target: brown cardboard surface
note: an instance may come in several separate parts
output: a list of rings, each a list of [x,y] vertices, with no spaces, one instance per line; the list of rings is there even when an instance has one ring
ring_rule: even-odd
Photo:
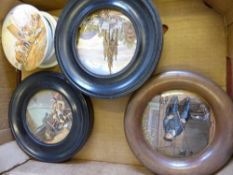
[[[228,27],[229,26],[233,24],[233,5],[231,9],[231,10],[228,11],[225,17],[227,22]]]
[[[229,26],[228,29],[228,56],[233,59],[233,24]]]
[[[86,145],[84,147],[74,158],[88,160],[94,160],[111,162],[129,164],[139,164],[130,150],[125,137],[124,133],[124,129],[123,122],[125,108],[128,102],[129,97],[118,98],[120,99],[110,100],[103,100],[91,98],[94,106],[94,126],[92,134]]]
[[[226,17],[226,21],[228,21],[228,23],[232,22],[232,18],[229,18],[229,13],[230,14],[232,14],[233,2],[232,0],[204,0],[206,3],[212,7],[218,12],[225,15]],[[37,0],[21,0],[21,2],[30,4],[34,5],[38,8],[42,10],[53,10],[60,9],[64,7],[68,1],[69,0],[55,0],[51,1]],[[152,0],[156,2],[160,1],[165,3],[170,2],[176,2],[179,0]],[[233,15],[230,15],[231,16]]]
[[[215,81],[221,86],[225,88],[225,65],[226,67],[225,59],[227,50],[226,41],[226,33],[225,31],[223,17],[211,9],[207,8],[200,0],[196,0],[183,1],[179,0],[175,1],[165,1],[154,0],[160,13],[163,23],[167,25],[170,28],[164,37],[164,46],[160,63],[157,72],[169,69],[186,69],[198,72],[203,74]]]
[[[232,64],[230,65],[229,66],[228,64],[228,69],[230,69],[230,66],[231,66],[231,70],[228,70],[231,74],[233,72],[233,24],[231,24],[228,28],[228,57],[229,61],[228,59],[229,64]],[[231,95],[230,93],[232,100],[233,98],[233,93],[232,95],[233,89],[233,76],[232,74],[230,75],[228,75],[228,92],[231,92]]]
[[[233,1],[231,0],[204,0],[205,2],[214,8],[214,9],[223,14],[226,14],[230,9],[231,11],[231,9],[233,5]]]
[[[9,128],[8,121],[8,104],[10,100],[11,95],[16,86],[16,70],[9,64],[4,55],[2,47],[1,38],[1,33],[3,20],[5,16],[10,9],[21,2],[14,0],[1,0],[0,4],[0,76],[0,126],[0,144],[11,140],[12,138],[8,128]]]
[[[10,129],[9,128],[7,129],[0,130],[0,145],[1,145],[8,142],[12,141],[13,139]]]
[[[228,25],[232,23],[233,21],[233,10],[232,12],[233,6],[233,1],[231,0],[204,0],[204,1],[225,17],[225,24]]]
[[[233,59],[233,24],[229,26],[228,29],[228,56]]]
[[[25,3],[31,4],[38,7],[39,9],[44,10],[53,10],[63,8],[68,1],[69,0],[53,0],[49,1],[41,0],[20,0]]]
[[[226,64],[227,46],[226,31],[224,27],[224,19],[220,14],[205,6],[202,0],[153,0],[159,11],[161,16],[162,22],[168,26],[168,31],[164,37],[164,46],[160,62],[158,68],[155,73],[171,69],[185,69],[194,71],[203,74],[216,82],[225,89],[226,85]],[[75,159],[93,160],[129,164],[139,164],[139,163],[128,147],[123,128],[124,116],[124,111],[129,99],[129,96],[113,100],[108,100],[92,99],[94,107],[95,122],[94,123],[93,133],[85,146],[74,158]],[[58,10],[50,12],[55,15],[58,15],[61,11]],[[31,73],[23,72],[23,77],[30,75]],[[57,72],[60,69],[56,68]]]
[[[86,161],[68,162],[64,164],[55,164],[39,162],[31,160],[29,160],[29,161],[22,165],[14,169],[9,172],[4,173],[3,175],[18,175],[22,174],[27,175],[42,175],[40,174],[47,175],[100,175],[117,175],[121,174],[122,175],[154,175],[143,167],[139,166],[134,166],[119,164],[113,164],[104,162]]]
[[[163,23],[168,25],[169,29],[164,38],[164,48],[159,66],[157,72],[163,71],[169,69],[186,69],[195,71],[203,74],[215,81],[224,88],[226,85],[225,60],[227,53],[229,57],[233,58],[233,25],[231,25],[233,17],[231,5],[232,0],[206,0],[216,9],[220,12],[226,14],[225,19],[219,14],[203,5],[202,0],[153,0],[157,6],[162,18]],[[124,135],[123,122],[125,108],[130,96],[113,100],[109,100],[91,99],[94,105],[95,121],[92,135],[85,146],[73,159],[79,159],[103,161],[130,164],[140,164],[131,152],[128,146]],[[15,86],[16,71],[7,63],[3,55],[2,48],[0,45],[0,108],[0,144],[12,139],[9,129],[1,130],[3,128],[8,128],[7,121],[7,105],[11,94]],[[42,3],[39,7],[51,10],[63,7],[65,0],[50,1],[36,0],[24,0],[25,2]],[[1,0],[0,20],[2,25],[2,20],[8,10],[14,5],[20,3],[15,0]],[[224,27],[224,19],[228,22],[229,27],[227,31]],[[224,174],[228,174],[232,172],[232,162],[231,165]],[[31,72],[23,72],[23,78],[33,73]],[[60,10],[51,12],[54,14],[59,14]],[[59,71],[58,67],[52,70]],[[228,40],[226,33],[228,30]]]

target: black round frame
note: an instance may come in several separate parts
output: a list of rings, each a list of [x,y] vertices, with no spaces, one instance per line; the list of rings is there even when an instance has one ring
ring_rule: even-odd
[[[77,0],[79,1],[70,1],[64,10],[59,19],[57,26],[55,38],[55,49],[59,64],[62,71],[70,82],[77,88],[87,95],[103,98],[114,98],[128,94],[139,88],[150,76],[158,63],[162,47],[162,26],[160,20],[159,15],[153,6],[153,4],[150,0],[146,1],[142,0],[133,1],[123,0],[95,0],[97,1],[87,0],[83,1]],[[79,60],[76,46],[76,37],[79,26],[85,17],[98,10],[102,10],[103,9],[111,9],[120,11],[132,21],[137,35],[137,46],[134,57],[127,68],[111,76],[100,77],[92,74],[85,70],[78,60]]]
[[[42,73],[37,73],[25,79],[18,87],[14,93],[11,99],[9,106],[9,123],[13,134],[17,142],[22,149],[25,152],[32,157],[41,161],[50,162],[62,162],[67,160],[71,158],[76,152],[80,150],[87,140],[91,132],[93,124],[93,112],[91,103],[89,99],[71,86],[67,82],[61,74],[49,72],[40,72]],[[26,112],[29,101],[35,94],[42,90],[53,90],[58,92],[62,94],[66,99],[69,103],[71,108],[73,117],[72,126],[70,131],[68,135],[61,142],[54,144],[48,144],[44,143],[37,139],[33,135],[30,131],[27,125],[26,118]]]

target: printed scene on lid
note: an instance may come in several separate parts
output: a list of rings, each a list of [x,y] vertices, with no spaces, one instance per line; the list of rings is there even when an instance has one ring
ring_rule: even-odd
[[[81,63],[84,68],[90,72],[94,74],[103,76],[110,75],[117,73],[121,71],[128,66],[131,61],[133,60],[136,49],[137,43],[137,39],[135,29],[132,23],[128,17],[119,11],[106,9],[107,10],[100,10],[86,17],[82,22],[79,29],[77,36],[77,52]]]
[[[73,120],[71,108],[64,96],[58,92],[51,90],[44,90],[35,94],[30,100],[28,104],[26,115],[26,119],[30,132],[39,140],[47,144],[55,144],[60,142],[66,138],[69,133],[71,129],[72,123],[72,118]]]
[[[191,156],[200,152],[208,145],[210,141],[214,131],[214,124],[213,115],[210,108],[206,102],[202,99],[194,94],[184,91],[168,91],[159,95],[155,96],[149,103],[145,111],[144,110],[142,125],[144,135],[147,142],[153,150],[157,151],[164,155],[177,158],[181,158]]]

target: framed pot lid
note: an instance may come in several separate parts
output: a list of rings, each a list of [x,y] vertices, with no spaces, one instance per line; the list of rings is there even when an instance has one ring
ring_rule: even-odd
[[[47,162],[61,162],[70,159],[73,155],[75,153],[80,150],[87,140],[90,134],[92,128],[93,122],[92,106],[88,98],[72,87],[67,83],[61,74],[49,72],[44,72],[35,74],[25,79],[17,88],[12,97],[9,107],[9,121],[12,132],[19,146],[29,155],[36,159]]]
[[[103,0],[95,1],[88,0],[86,1],[71,1],[65,8],[59,19],[56,31],[55,40],[55,50],[60,67],[67,78],[74,86],[86,94],[97,97],[104,98],[112,98],[125,95],[140,87],[149,77],[154,70],[159,60],[162,44],[162,29],[159,16],[151,1],[133,1]]]
[[[3,49],[7,59],[11,64],[11,65],[20,70],[24,70],[29,71],[36,69],[44,60],[53,47],[53,38],[51,29],[48,23],[39,10],[32,6],[27,4],[23,4],[15,7],[8,13],[4,20],[2,30],[2,41]]]
[[[225,92],[214,83],[201,75],[195,73],[184,71],[168,71],[157,76],[149,82],[134,95],[128,105],[125,115],[125,132],[129,145],[136,156],[144,165],[156,174],[177,175],[205,175],[214,173],[218,170],[228,161],[232,154],[233,141],[233,106],[232,102]]]

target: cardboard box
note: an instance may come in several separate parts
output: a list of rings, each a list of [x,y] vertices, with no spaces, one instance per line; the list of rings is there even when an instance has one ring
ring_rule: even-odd
[[[153,0],[161,16],[162,23],[169,27],[164,36],[164,46],[159,65],[155,72],[155,77],[157,73],[167,70],[176,69],[191,70],[202,74],[213,80],[226,91],[231,92],[232,83],[231,74],[232,67],[230,63],[233,57],[233,1],[229,0],[207,0],[204,2],[201,0]],[[129,100],[130,96],[126,96],[115,100],[103,100],[92,98],[94,106],[94,114],[95,120],[92,134],[84,148],[73,158],[76,160],[101,161],[105,162],[135,165],[141,165],[132,153],[127,143],[124,133],[124,114],[125,108]],[[52,14],[57,15],[61,12],[60,8],[66,3],[66,0],[48,1],[45,4],[43,0],[24,0],[24,2],[34,3],[36,5],[47,10]],[[1,21],[9,9],[20,2],[15,0],[1,0],[0,15]],[[1,138],[9,137],[9,130],[6,131],[7,127],[0,126],[0,141],[7,141]],[[0,49],[0,64],[4,63],[5,66],[9,67],[5,61],[2,49]],[[3,76],[14,70],[10,68],[4,69]],[[0,114],[4,113],[4,118],[6,121],[6,111],[0,107]],[[22,72],[22,77],[24,78],[33,72]],[[54,71],[59,71],[59,68],[55,68]],[[227,57],[228,59],[228,67],[227,64]],[[0,122],[2,119],[0,115]]]

